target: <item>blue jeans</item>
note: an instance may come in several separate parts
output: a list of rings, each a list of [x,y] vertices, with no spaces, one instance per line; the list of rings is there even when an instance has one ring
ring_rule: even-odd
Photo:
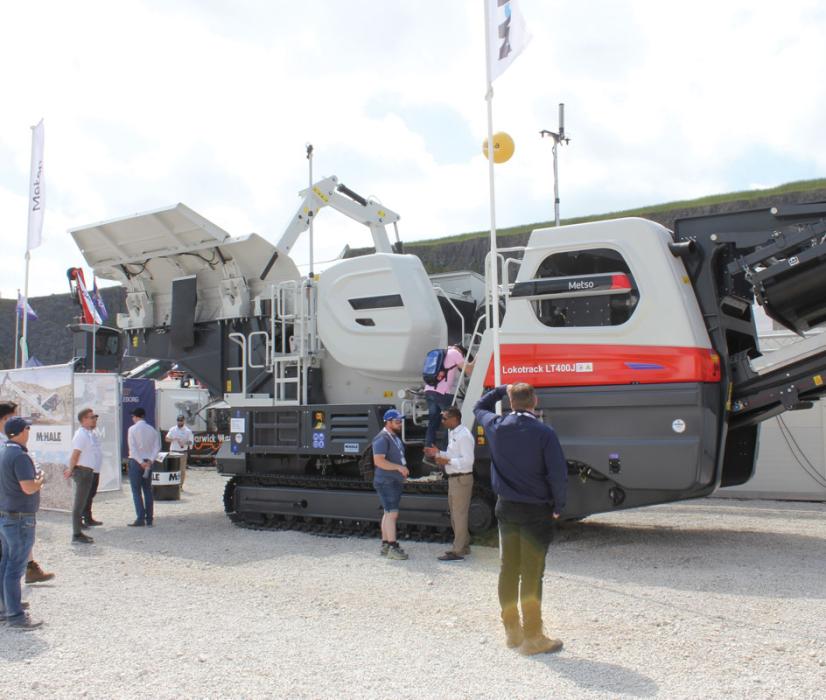
[[[34,514],[26,515],[4,516],[0,517],[0,546],[2,546],[2,559],[0,559],[0,603],[3,607],[3,615],[10,621],[23,616],[24,612],[21,603],[21,579],[24,575],[29,555],[35,541],[36,518]]]
[[[403,491],[403,480],[392,478],[380,478],[374,480],[373,484],[374,488],[378,494],[380,502],[384,512],[398,512]]]
[[[153,502],[151,470],[148,478],[143,477],[145,473],[142,466],[135,460],[130,458],[128,461],[128,473],[137,520],[149,523],[153,522]]]
[[[428,424],[425,439],[425,446],[434,446],[437,432],[441,424],[441,411],[451,406],[454,396],[453,394],[443,394],[429,389],[425,394],[428,406]],[[444,448],[443,444],[440,449]]]

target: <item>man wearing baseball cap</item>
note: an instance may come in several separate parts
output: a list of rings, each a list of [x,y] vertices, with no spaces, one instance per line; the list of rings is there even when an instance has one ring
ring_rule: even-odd
[[[389,409],[383,414],[384,428],[372,441],[373,459],[375,470],[373,483],[384,512],[381,523],[382,544],[380,554],[394,560],[407,560],[408,556],[397,542],[397,522],[404,481],[409,475],[404,452],[404,446],[399,436],[402,426],[403,415],[395,409]]]
[[[176,425],[171,427],[167,432],[166,436],[166,440],[170,445],[171,451],[180,454],[181,480],[181,488],[183,491],[183,486],[185,482],[189,451],[194,444],[194,436],[193,432],[186,424],[186,418],[183,414],[177,415]]]
[[[33,558],[33,550],[29,555],[26,570],[25,582],[28,584],[41,583],[49,581],[55,578],[55,573],[44,571],[40,565]],[[8,439],[4,431],[6,422],[17,415],[17,404],[10,401],[0,401],[0,456]],[[0,596],[0,603],[2,603],[2,596]],[[0,552],[0,559],[2,555]]]
[[[29,437],[30,423],[19,417],[14,417],[6,421],[5,430],[7,441],[0,458],[0,544],[2,551],[0,562],[0,619],[13,628],[21,630],[31,630],[41,626],[42,622],[32,620],[25,611],[21,598],[21,582],[35,537],[36,517],[40,501],[39,493],[44,483],[44,474],[36,469],[26,447]]]

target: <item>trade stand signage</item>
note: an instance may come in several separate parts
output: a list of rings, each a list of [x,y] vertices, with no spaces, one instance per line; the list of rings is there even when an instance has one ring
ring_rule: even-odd
[[[62,476],[70,457],[74,423],[73,380],[73,370],[70,364],[0,371],[0,400],[15,402],[18,406],[18,414],[32,422],[29,440],[27,447],[37,467],[43,470],[45,477],[45,485],[41,492],[41,508],[59,510],[72,510],[72,484]]]
[[[121,486],[121,416],[120,377],[114,374],[102,373],[75,373],[74,378],[74,421],[77,426],[76,414],[82,409],[91,408],[98,414],[97,433],[103,455],[98,492],[119,490]]]
[[[122,379],[121,408],[122,451],[124,458],[128,457],[127,431],[133,424],[131,413],[134,409],[140,407],[146,411],[145,420],[151,426],[156,427],[156,401],[155,382],[151,379]]]

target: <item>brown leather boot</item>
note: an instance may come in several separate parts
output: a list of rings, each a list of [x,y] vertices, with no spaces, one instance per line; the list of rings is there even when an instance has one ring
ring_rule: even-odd
[[[523,641],[523,633],[520,621],[518,609],[514,608],[509,608],[502,611],[501,616],[502,621],[505,628],[506,636],[506,647],[513,649],[519,647]]]
[[[525,639],[519,647],[519,652],[523,655],[529,656],[544,653],[554,653],[560,651],[563,647],[563,642],[558,639],[548,637],[543,633]]]
[[[54,578],[56,574],[48,572],[44,572],[38,563],[34,561],[29,561],[26,568],[25,581],[27,584],[45,582]]]
[[[562,650],[563,644],[561,640],[549,637],[544,634],[541,613],[541,601],[523,601],[522,608],[524,623],[524,639],[519,648],[519,652],[524,655],[533,655],[543,653],[554,653]]]

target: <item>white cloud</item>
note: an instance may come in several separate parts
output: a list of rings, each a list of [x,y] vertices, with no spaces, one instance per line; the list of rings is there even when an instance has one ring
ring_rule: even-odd
[[[5,297],[22,287],[30,124],[45,116],[47,207],[43,246],[33,252],[30,295],[65,291],[64,268],[83,262],[66,229],[182,201],[236,236],[255,230],[275,242],[299,203],[297,192],[308,184],[304,143],[316,146],[315,176],[335,174],[359,193],[376,196],[401,215],[400,232],[409,241],[488,227],[487,166],[478,151],[486,132],[481,2],[422,3],[418,0],[313,0],[302,4],[248,0],[236,3],[146,0],[64,3],[53,0],[5,7],[0,59],[6,67],[0,125],[0,237],[5,255],[0,260],[0,290]],[[559,150],[562,216],[578,215],[816,176],[826,168],[826,136],[818,121],[826,106],[824,37],[826,14],[814,0],[783,3],[698,1],[689,6],[647,1],[570,3],[521,0],[534,41],[495,85],[494,128],[510,132],[517,144],[513,160],[497,168],[497,214],[500,227],[551,219],[553,213],[550,141],[539,138],[539,129],[556,129],[557,103],[566,102],[571,144]],[[316,223],[317,260],[338,255],[345,242],[363,246],[371,240],[365,228],[326,212]],[[296,258],[306,260],[306,241],[296,248]],[[445,143],[457,148],[444,158]]]

